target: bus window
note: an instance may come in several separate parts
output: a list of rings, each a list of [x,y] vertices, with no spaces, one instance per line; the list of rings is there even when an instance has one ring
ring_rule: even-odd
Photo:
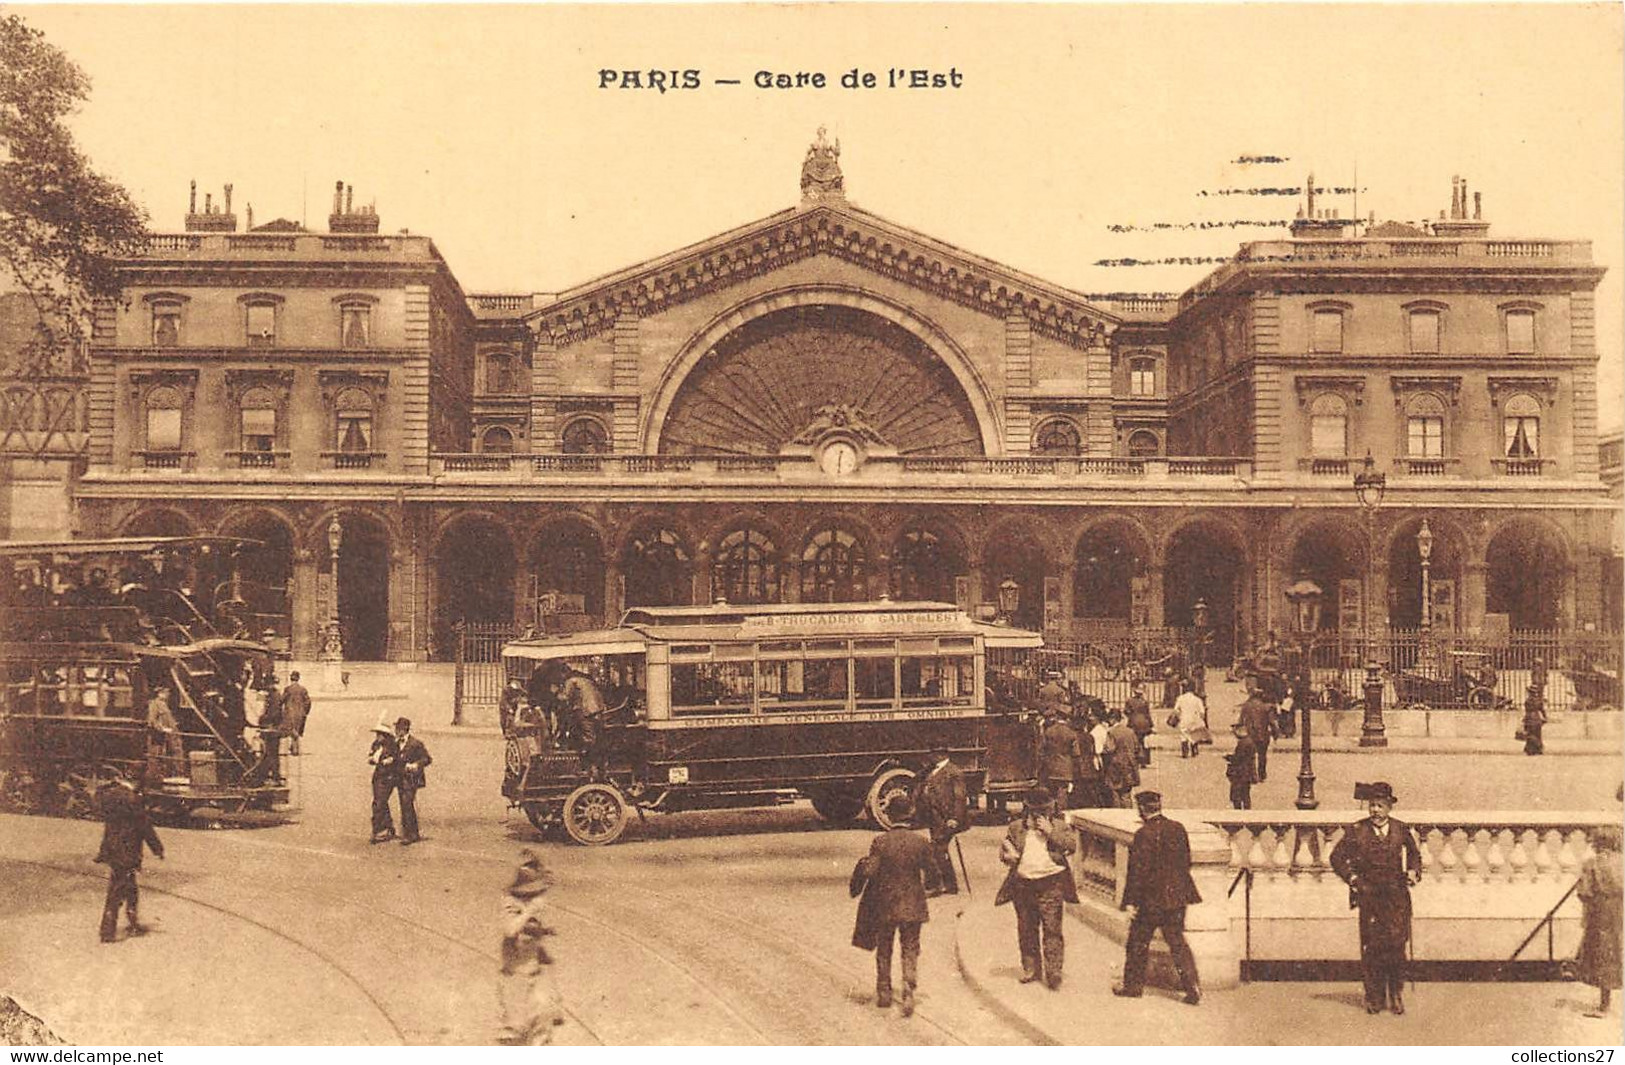
[[[903,700],[905,705],[937,704],[942,705],[971,705],[974,701],[974,659],[970,656],[936,657],[921,656],[901,658],[900,667]]]
[[[847,658],[831,658],[827,659],[762,661],[757,664],[762,708],[765,713],[818,711],[839,712],[845,710],[847,693]]]
[[[684,663],[671,665],[671,690],[673,715],[733,713],[750,713],[754,692],[754,674],[751,662],[721,662],[717,663]]]
[[[891,709],[895,704],[896,686],[895,682],[896,658],[888,657],[854,658],[855,690],[857,710]]]

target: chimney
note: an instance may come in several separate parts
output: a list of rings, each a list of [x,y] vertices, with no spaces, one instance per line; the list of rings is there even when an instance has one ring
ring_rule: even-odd
[[[329,219],[329,231],[333,233],[366,234],[377,234],[379,226],[379,220],[375,209],[364,206],[358,211],[354,208],[353,188],[340,181],[335,184],[334,210]]]
[[[1476,222],[1482,219],[1481,192],[1475,192],[1473,196],[1474,206],[1474,213],[1473,217]]]
[[[346,185],[345,208],[344,214],[353,214],[353,186]]]
[[[250,203],[246,205],[246,229],[251,232],[254,227],[254,216],[252,204]]]
[[[205,206],[204,213],[207,215],[213,215],[212,200],[212,193],[205,193]]]
[[[196,214],[196,192],[197,184],[194,178],[190,183],[190,192],[188,214]]]
[[[1472,193],[1472,216],[1469,215],[1468,183],[1466,178],[1456,175],[1452,180],[1452,206],[1447,220],[1442,210],[1440,220],[1433,224],[1434,236],[1458,238],[1481,239],[1488,237],[1489,223],[1483,221],[1481,211],[1481,193]]]
[[[335,182],[335,194],[333,203],[332,214],[336,216],[343,214],[343,192],[344,182],[341,180]]]
[[[1315,179],[1312,172],[1308,176],[1306,189],[1307,197],[1307,216],[1312,219],[1316,217],[1315,210]]]
[[[230,182],[224,185],[224,210],[226,214],[230,215],[232,210],[231,206],[233,186]]]

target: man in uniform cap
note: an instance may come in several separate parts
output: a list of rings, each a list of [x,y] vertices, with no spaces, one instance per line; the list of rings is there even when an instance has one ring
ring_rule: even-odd
[[[1163,816],[1161,794],[1144,790],[1134,797],[1143,823],[1131,842],[1121,908],[1135,907],[1128,934],[1122,984],[1112,989],[1118,997],[1140,997],[1143,993],[1151,937],[1160,930],[1172,956],[1185,992],[1184,1003],[1197,1006],[1202,998],[1195,961],[1183,934],[1187,907],[1202,900],[1190,872],[1191,862],[1189,839],[1184,826]]]
[[[127,912],[128,935],[135,936],[144,934],[149,930],[138,918],[139,897],[136,876],[141,867],[144,846],[162,860],[165,851],[152,825],[145,804],[145,792],[155,776],[138,768],[126,768],[116,779],[98,790],[97,797],[104,821],[104,832],[95,862],[109,865],[110,875],[100,926],[100,940],[106,944],[116,941],[119,910],[122,906]]]
[[[953,763],[946,747],[938,746],[930,752],[930,768],[921,780],[917,793],[916,808],[920,821],[928,830],[935,855],[937,874],[928,884],[931,894],[957,894],[959,888],[948,846],[956,835],[967,827],[969,822],[968,792],[963,774]]]
[[[1355,785],[1355,800],[1367,802],[1369,816],[1349,827],[1330,855],[1330,863],[1335,873],[1350,885],[1350,907],[1359,909],[1361,955],[1367,1013],[1376,1014],[1386,1005],[1397,1015],[1405,1012],[1402,994],[1406,945],[1410,937],[1411,916],[1410,886],[1421,880],[1421,850],[1407,825],[1389,816],[1397,798],[1387,781]]]
[[[543,938],[555,933],[545,911],[542,897],[554,880],[536,853],[528,849],[521,851],[521,862],[503,900],[504,926],[500,987],[504,1021],[500,1041],[509,1045],[546,1045],[552,1042],[552,1028],[564,1022],[561,996],[549,972],[553,961]]]
[[[1038,757],[1039,784],[1065,807],[1073,784],[1082,775],[1082,747],[1079,738],[1062,715],[1063,704],[1044,702],[1042,706],[1044,719],[1041,726]]]

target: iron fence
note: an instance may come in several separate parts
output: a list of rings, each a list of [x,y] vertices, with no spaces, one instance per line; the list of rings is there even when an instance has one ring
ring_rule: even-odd
[[[494,705],[499,701],[504,682],[501,654],[502,647],[520,635],[520,627],[508,622],[460,623],[453,628],[455,642],[454,719],[460,721],[464,707],[476,704]]]
[[[1195,633],[1188,628],[1140,628],[1127,633],[1092,635],[1081,638],[1047,639],[1043,650],[989,649],[988,667],[993,676],[995,696],[1027,708],[1036,705],[1036,690],[1044,684],[1046,673],[1059,672],[1065,684],[1114,708],[1121,708],[1138,682],[1153,706],[1171,706],[1181,678],[1186,676],[1193,658]]]

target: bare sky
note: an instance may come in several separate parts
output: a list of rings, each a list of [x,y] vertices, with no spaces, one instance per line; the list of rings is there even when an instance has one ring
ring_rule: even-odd
[[[1096,267],[1097,259],[1230,255],[1239,241],[1277,235],[1259,228],[1110,233],[1109,226],[1291,217],[1293,197],[1198,196],[1224,188],[1297,186],[1312,169],[1322,186],[1360,184],[1359,212],[1415,222],[1448,207],[1452,174],[1467,176],[1498,236],[1590,239],[1608,274],[1599,294],[1603,426],[1620,425],[1625,85],[1619,5],[1149,6],[845,6],[397,7],[23,6],[18,9],[91,74],[95,92],[76,127],[95,163],[134,191],[160,229],[180,229],[190,178],[215,195],[230,180],[239,217],[250,202],[258,224],[282,215],[323,228],[335,178],[354,184],[357,202],[376,202],[385,229],[431,234],[468,290],[554,291],[795,204],[801,158],[820,124],[840,139],[849,199],[895,221],[1083,292],[1182,290],[1212,266]],[[840,89],[838,77],[854,67],[880,75],[895,67],[961,71],[960,89]],[[599,69],[699,69],[703,87],[688,91],[599,89]],[[758,69],[824,72],[825,89],[763,90],[750,84]],[[1234,164],[1242,155],[1284,157],[1289,163]],[[1352,214],[1351,197],[1325,201]]]

